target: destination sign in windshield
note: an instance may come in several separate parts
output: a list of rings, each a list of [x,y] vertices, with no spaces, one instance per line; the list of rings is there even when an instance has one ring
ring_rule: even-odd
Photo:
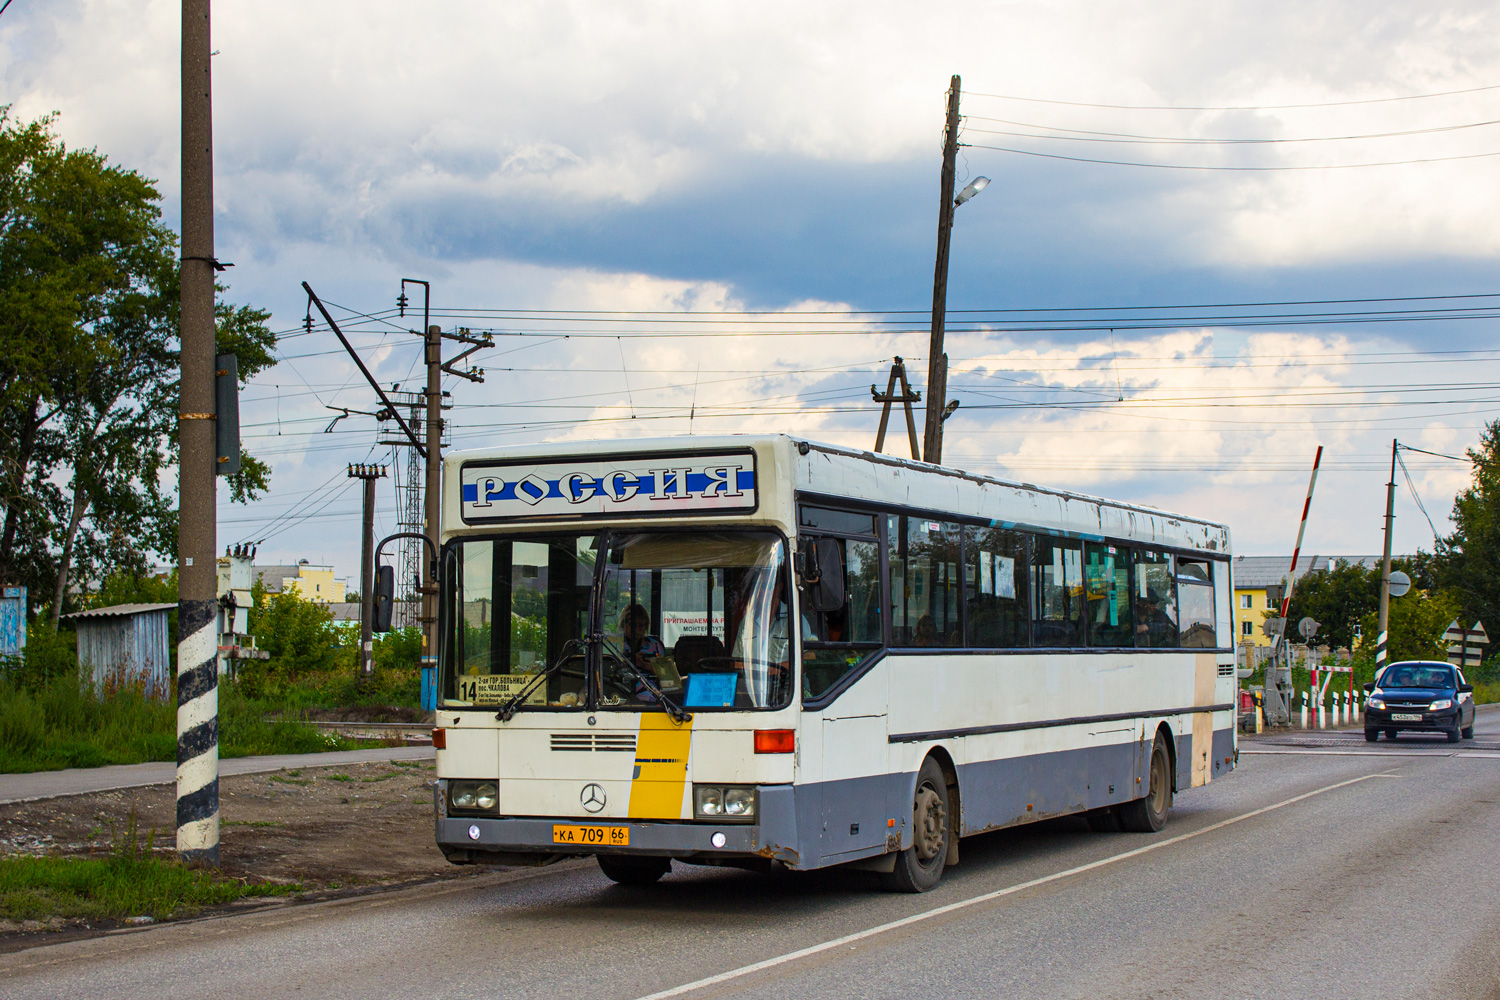
[[[625,456],[530,463],[466,462],[461,471],[461,516],[469,524],[566,516],[653,516],[689,513],[716,514],[753,511],[758,504],[754,454],[745,453],[705,455]]]

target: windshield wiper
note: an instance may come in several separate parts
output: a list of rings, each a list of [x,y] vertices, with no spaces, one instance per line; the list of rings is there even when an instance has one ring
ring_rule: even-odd
[[[528,683],[500,708],[495,717],[503,722],[509,722],[517,710],[534,691],[551,676],[556,673],[573,653],[573,647],[582,645],[579,639],[571,639],[565,642],[556,659],[548,666],[533,677]]]
[[[602,642],[616,658],[620,666],[636,677],[639,682],[648,692],[654,696],[673,721],[679,725],[691,721],[693,716],[664,693],[653,671],[637,667],[606,637],[600,636]]]

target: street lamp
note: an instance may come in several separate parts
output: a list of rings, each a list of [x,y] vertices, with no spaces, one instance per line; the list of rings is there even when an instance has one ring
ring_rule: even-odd
[[[943,346],[946,306],[949,248],[954,209],[971,199],[989,183],[989,178],[977,177],[954,197],[955,169],[959,124],[960,76],[954,75],[951,80],[948,102],[941,181],[940,212],[934,283],[923,460],[933,464],[941,464],[943,422],[953,411],[946,394],[947,359]]]

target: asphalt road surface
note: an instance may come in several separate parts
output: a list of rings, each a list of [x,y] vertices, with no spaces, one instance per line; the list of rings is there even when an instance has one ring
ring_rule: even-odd
[[[294,905],[32,949],[0,957],[0,994],[9,997],[486,997],[611,1000],[651,997],[1072,997],[1093,999],[1162,997],[1500,997],[1500,751],[1410,741],[1367,748],[1360,737],[1327,746],[1247,745],[1236,774],[1178,797],[1172,820],[1160,835],[1096,834],[1070,819],[963,841],[962,861],[933,893],[888,895],[861,873],[759,875],[682,866],[648,890],[615,887],[588,861],[320,904]],[[1500,711],[1480,715],[1477,744],[1500,742]]]

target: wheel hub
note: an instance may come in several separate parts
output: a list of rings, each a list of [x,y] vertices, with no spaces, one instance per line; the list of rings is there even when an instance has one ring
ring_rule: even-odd
[[[925,785],[917,793],[914,803],[914,845],[918,858],[924,862],[929,861],[945,849],[946,809],[941,796],[929,786]]]

